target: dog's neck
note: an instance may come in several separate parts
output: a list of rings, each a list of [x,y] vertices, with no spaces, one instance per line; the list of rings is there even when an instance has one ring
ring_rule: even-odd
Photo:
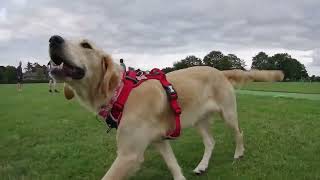
[[[89,91],[79,88],[77,88],[76,95],[82,104],[83,105],[91,111],[95,113],[99,112],[101,106],[105,105],[109,103],[114,94],[116,89],[118,88],[117,86],[113,88],[108,90],[105,95],[100,89],[100,85],[102,84],[92,84],[89,86],[96,87]],[[119,85],[122,79],[122,69],[119,64],[114,63],[113,65],[115,73],[118,73],[117,79],[116,80]]]
[[[115,95],[116,91],[120,85],[123,77],[123,73],[124,73],[121,66],[113,62],[114,72],[117,74],[116,79],[114,79],[116,86],[110,89],[108,89],[106,95],[102,98],[105,100],[101,101],[98,97],[97,102],[98,102],[96,107],[95,108],[96,112],[100,112],[99,111],[102,105],[103,106],[109,104],[109,103],[113,97]]]

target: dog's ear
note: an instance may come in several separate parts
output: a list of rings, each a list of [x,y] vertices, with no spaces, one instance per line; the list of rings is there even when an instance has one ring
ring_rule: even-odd
[[[100,88],[101,92],[106,96],[110,90],[113,90],[118,85],[119,75],[116,70],[111,57],[109,55],[105,55],[102,59],[102,76],[103,76]]]
[[[72,89],[65,83],[64,84],[64,95],[67,100],[71,100],[74,96],[74,93]]]

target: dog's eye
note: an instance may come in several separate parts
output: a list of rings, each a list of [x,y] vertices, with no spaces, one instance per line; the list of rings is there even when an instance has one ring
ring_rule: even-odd
[[[93,49],[91,45],[90,44],[86,42],[82,42],[80,45],[84,48],[89,49]]]

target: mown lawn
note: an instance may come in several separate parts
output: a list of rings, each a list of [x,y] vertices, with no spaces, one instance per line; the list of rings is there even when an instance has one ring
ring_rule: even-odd
[[[116,155],[115,142],[115,132],[106,135],[104,125],[96,120],[94,115],[89,113],[80,106],[77,101],[66,101],[61,94],[48,94],[46,84],[26,85],[22,93],[15,92],[15,85],[0,85],[0,179],[81,179],[100,179],[110,166]],[[225,127],[222,121],[218,118],[212,126],[216,143],[214,155],[207,173],[202,176],[194,176],[192,170],[200,160],[203,152],[203,146],[200,138],[193,129],[184,130],[181,138],[172,142],[174,151],[187,179],[203,180],[210,179],[320,179],[320,110],[320,101],[313,101],[301,99],[294,99],[247,95],[238,95],[238,108],[240,123],[245,135],[246,149],[245,157],[239,161],[233,163],[234,146],[231,131]],[[151,148],[146,152],[145,161],[141,169],[132,179],[137,180],[155,180],[172,179],[171,175],[160,156]]]
[[[241,89],[248,90],[266,91],[285,92],[297,93],[314,94],[320,94],[320,82],[311,82],[313,83],[307,82],[272,82],[274,83],[266,82],[253,82],[255,83],[250,83],[247,85],[241,88]]]

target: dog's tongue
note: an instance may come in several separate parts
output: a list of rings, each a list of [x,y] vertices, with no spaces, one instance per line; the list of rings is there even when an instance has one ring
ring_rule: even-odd
[[[51,71],[51,73],[57,76],[64,77],[66,74],[64,71],[58,68],[53,68]]]
[[[63,68],[63,72],[67,75],[70,76],[75,72],[75,68],[72,67],[65,64],[64,63],[62,70]]]

